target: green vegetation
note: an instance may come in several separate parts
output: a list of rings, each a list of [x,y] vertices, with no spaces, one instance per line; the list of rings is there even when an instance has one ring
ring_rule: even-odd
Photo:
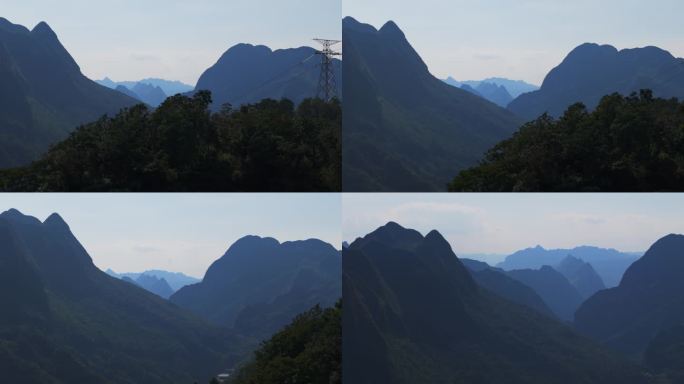
[[[231,384],[292,384],[296,383],[319,384],[341,384],[341,348],[342,334],[341,323],[342,305],[340,300],[334,308],[322,309],[318,306],[300,315],[289,325],[270,339],[262,344],[261,348],[255,352],[255,358],[237,372]]]
[[[287,100],[268,100],[234,109],[227,106],[221,112],[213,114],[208,110],[211,100],[210,92],[198,92],[192,97],[179,95],[170,98],[154,111],[141,104],[122,111],[111,119],[106,117],[78,129],[66,140],[56,145],[41,159],[26,167],[0,171],[0,190],[7,191],[290,191],[340,191],[341,153],[340,143],[341,107],[338,101],[326,102],[316,99],[305,100],[298,106]]]
[[[525,125],[512,138],[502,142],[489,151],[480,165],[460,173],[449,185],[450,191],[487,191],[491,192],[522,191],[680,191],[684,190],[684,104],[674,99],[665,100],[653,97],[650,91],[642,90],[639,95],[634,94],[628,97],[615,94],[604,97],[595,111],[589,112],[582,103],[571,106],[560,119],[556,120],[546,114]]]

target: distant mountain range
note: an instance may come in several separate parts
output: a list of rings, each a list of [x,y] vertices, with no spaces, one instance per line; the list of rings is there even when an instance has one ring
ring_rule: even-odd
[[[379,30],[348,17],[343,20],[343,50],[345,55],[344,76],[343,162],[343,187],[345,191],[444,191],[450,179],[462,169],[476,164],[488,148],[512,135],[522,121],[508,111],[468,92],[448,85],[430,74],[426,65],[409,43],[403,33],[395,23],[389,22]]]
[[[122,108],[138,104],[133,98],[101,86],[85,77],[77,64],[62,45],[53,31],[46,23],[40,22],[32,31],[0,17],[0,168],[25,165],[36,159],[47,150],[49,146],[62,140],[79,125],[93,121],[105,114],[114,114]]]
[[[591,109],[595,108],[604,96],[614,93],[619,93],[626,96],[644,89],[652,90],[655,97],[684,99],[684,59],[675,57],[663,49],[652,47],[618,50],[614,46],[591,44],[587,43],[579,46],[569,53],[560,65],[549,72],[539,90],[522,95],[509,104],[508,109],[526,120],[533,120],[545,113],[558,118],[572,104],[581,102]]]
[[[172,96],[192,91],[195,87],[178,81],[173,81],[156,78],[147,78],[137,81],[124,81],[116,82],[107,77],[101,80],[96,80],[96,82],[111,89],[115,89],[120,85],[132,90],[138,85],[147,85],[160,88],[165,95]]]
[[[324,307],[332,306],[341,296],[341,263],[339,251],[332,246],[319,240],[311,240],[279,243],[276,239],[249,236],[236,241],[222,257],[212,264],[201,282],[183,287],[170,297],[172,302],[197,314],[214,323],[230,327],[241,333],[261,339],[266,338],[288,323],[298,314],[318,304]]]
[[[511,80],[503,78],[490,78],[478,81],[465,81],[461,82],[449,76],[444,82],[448,84],[468,91],[486,99],[502,107],[506,108],[510,102],[521,94],[534,91],[539,89],[539,87],[525,82],[521,80]]]
[[[390,223],[355,241],[343,251],[344,312],[343,377],[352,383],[511,383],[647,383],[646,378],[637,365],[626,361],[574,333],[572,329],[527,307],[504,299],[487,289],[481,289],[446,241],[436,230],[424,235],[394,223]]]
[[[606,287],[613,287],[619,284],[623,274],[631,264],[641,256],[641,253],[627,253],[618,251],[614,249],[609,249],[587,246],[581,246],[570,249],[546,249],[540,246],[533,247],[518,251],[506,257],[504,261],[497,264],[497,267],[507,270],[522,269],[537,269],[546,265],[555,266],[559,264],[569,255],[589,263],[600,277]]]
[[[114,277],[121,278],[125,276],[130,278],[136,280],[143,275],[155,277],[160,280],[162,279],[166,281],[173,292],[178,290],[185,286],[200,282],[201,280],[184,274],[179,272],[170,272],[162,270],[149,270],[139,273],[117,273],[110,269],[105,272]]]
[[[242,338],[218,327],[212,326],[172,304],[136,286],[114,278],[99,270],[60,216],[54,213],[43,222],[13,209],[0,215],[0,332],[0,364],[4,381],[27,383],[133,383],[206,382],[220,371],[244,358],[246,345]]]
[[[594,269],[591,264],[584,261],[573,256],[568,255],[557,265],[553,267],[562,274],[584,299],[589,298],[597,292],[606,288],[601,278]]]
[[[239,44],[232,47],[222,55],[216,63],[202,74],[195,87],[195,91],[208,90],[212,92],[214,110],[218,109],[224,104],[237,106],[248,103],[254,103],[266,98],[275,99],[287,98],[298,105],[303,99],[316,97],[320,72],[320,58],[313,47],[273,50],[263,45]],[[338,93],[342,90],[341,60],[333,59],[333,66],[338,86]]]

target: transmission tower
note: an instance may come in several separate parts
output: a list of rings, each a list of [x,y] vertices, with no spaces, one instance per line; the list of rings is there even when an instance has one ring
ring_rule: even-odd
[[[341,52],[338,52],[332,49],[333,46],[340,43],[342,41],[336,40],[320,39],[316,38],[315,41],[322,45],[322,49],[315,52],[321,56],[321,69],[318,86],[317,97],[326,101],[329,101],[337,95],[337,88],[333,65],[333,59],[337,56],[341,56]]]

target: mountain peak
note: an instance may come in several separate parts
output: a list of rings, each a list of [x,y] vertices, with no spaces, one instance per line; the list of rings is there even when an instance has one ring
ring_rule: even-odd
[[[69,226],[68,225],[59,214],[55,213],[52,213],[44,222],[43,224],[50,227],[64,229],[69,230]]]
[[[56,38],[57,36],[55,32],[52,29],[46,22],[42,21],[41,22],[37,24],[31,32],[31,33],[37,35],[41,35]]]
[[[0,214],[0,218],[4,218],[12,222],[16,222],[26,224],[40,224],[40,221],[36,218],[32,216],[26,215],[16,209],[12,208]]]
[[[404,37],[404,33],[403,32],[395,22],[391,20],[389,20],[380,28],[379,33],[384,34],[393,34],[398,35],[402,37]]]

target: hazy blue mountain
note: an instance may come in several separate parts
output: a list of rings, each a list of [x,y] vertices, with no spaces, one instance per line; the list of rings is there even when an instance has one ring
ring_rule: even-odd
[[[527,120],[533,120],[546,112],[555,117],[561,116],[566,109],[574,103],[581,102],[591,110],[595,108],[604,96],[615,93],[626,95],[645,89],[651,89],[655,97],[684,99],[684,59],[676,58],[666,51],[656,47],[652,47],[618,50],[614,46],[591,44],[587,43],[579,46],[569,53],[560,65],[549,72],[544,81],[540,90],[520,96],[509,105],[508,109]]]
[[[145,85],[149,85],[153,87],[159,87],[166,96],[173,96],[173,95],[186,93],[192,91],[195,87],[178,81],[172,81],[155,78],[147,78],[137,81],[126,81],[116,82],[107,77],[103,78],[105,79],[95,81],[100,84],[107,87],[113,89],[120,85],[132,90],[137,84]]]
[[[531,288],[542,298],[544,302],[558,318],[569,322],[573,322],[575,312],[582,302],[583,298],[574,286],[569,282],[567,278],[550,266],[544,266],[539,269],[532,269],[514,270],[506,272],[509,277],[513,278]]]
[[[571,284],[575,287],[582,297],[583,299],[587,299],[597,292],[606,288],[601,278],[590,264],[582,260],[570,255],[569,255],[557,265],[554,268],[566,277]]]
[[[157,278],[165,280],[170,287],[174,292],[185,286],[200,282],[201,280],[184,274],[179,272],[172,272],[161,270],[149,270],[139,273],[117,273],[110,269],[105,272],[111,276],[119,278],[128,277],[135,281],[142,275],[152,276]]]
[[[430,74],[426,65],[395,23],[389,21],[379,30],[348,17],[343,20],[343,39],[345,59],[344,71],[343,152],[343,188],[347,191],[445,191],[449,180],[462,169],[475,165],[486,150],[511,135],[518,127],[521,120],[506,110],[468,92],[448,85]]]
[[[479,287],[453,252],[448,242],[435,230],[424,236],[417,232],[391,223],[354,242],[343,253],[343,319],[344,341],[342,346],[343,380],[357,384],[384,383],[438,384],[457,383],[510,384],[527,383],[644,383],[638,368],[611,355],[559,322],[530,309],[503,299]]]
[[[124,94],[141,102],[142,102],[141,97],[135,93],[135,92],[128,88],[122,85],[117,85],[114,89],[119,92]]]
[[[497,267],[507,270],[520,269],[538,269],[545,265],[557,265],[568,255],[572,255],[591,264],[603,281],[606,287],[613,287],[619,284],[623,274],[631,264],[639,258],[642,254],[621,252],[614,249],[609,249],[587,246],[581,246],[570,249],[546,249],[539,246],[518,251],[511,255],[507,256],[503,262],[497,264]]]
[[[619,286],[599,292],[586,301],[576,313],[575,322],[576,329],[587,335],[631,356],[640,357],[649,345],[659,333],[684,323],[684,256],[684,235],[668,235],[655,242],[646,253],[627,270]]]
[[[459,88],[464,90],[475,95],[480,97],[485,98],[480,92],[471,86],[467,84],[464,84],[459,87]]]
[[[507,300],[526,306],[535,310],[540,313],[550,317],[556,317],[545,303],[543,299],[535,292],[535,290],[511,277],[507,276],[505,271],[489,266],[487,263],[470,259],[459,258],[461,261],[471,273],[471,275],[478,285]]]
[[[52,145],[64,139],[79,125],[93,121],[105,114],[114,114],[122,108],[134,105],[137,101],[116,91],[103,87],[88,79],[82,74],[78,65],[62,45],[53,31],[45,22],[40,22],[32,31],[0,17],[0,168],[25,165],[38,158]]]
[[[486,99],[502,107],[506,107],[513,99],[513,98],[505,87],[501,85],[497,85],[493,83],[486,82],[482,82],[476,88],[477,92],[481,95]]]
[[[512,98],[516,98],[522,94],[538,90],[539,86],[534,85],[521,80],[514,80],[498,77],[493,77],[480,80],[459,81],[450,76],[443,81],[450,85],[461,88],[465,85],[467,85],[475,89],[482,83],[486,83],[493,84],[497,86],[505,88]]]
[[[132,91],[144,102],[152,107],[156,107],[160,105],[168,97],[159,86],[155,86],[139,82],[133,87]]]
[[[170,286],[165,279],[145,274],[143,274],[136,279],[136,283],[140,286],[148,291],[153,293],[163,298],[167,299],[175,292]]]
[[[223,256],[211,265],[202,282],[182,288],[171,297],[171,302],[190,310],[214,323],[229,326],[242,333],[261,338],[266,338],[288,323],[298,314],[318,304],[324,307],[333,305],[341,296],[341,264],[339,252],[332,246],[319,240],[311,240],[279,243],[276,239],[247,236],[234,243]]]
[[[225,104],[230,104],[234,106],[257,102],[267,98],[275,99],[288,98],[297,104],[307,98],[317,97],[318,83],[320,71],[320,57],[315,54],[316,50],[310,47],[304,47],[289,49],[272,50],[265,46],[256,46],[248,44],[239,44],[232,47],[222,55],[216,63],[202,74],[197,83],[195,91],[208,90],[212,92],[214,110]],[[336,59],[333,63],[338,85],[338,92],[342,90],[341,69],[341,61]]]
[[[134,285],[111,277],[99,270],[60,216],[52,213],[44,222],[13,209],[0,214],[0,331],[0,370],[4,381],[14,383],[134,383],[206,382],[219,371],[234,364],[245,356],[244,343],[226,331],[210,325],[172,304]]]

